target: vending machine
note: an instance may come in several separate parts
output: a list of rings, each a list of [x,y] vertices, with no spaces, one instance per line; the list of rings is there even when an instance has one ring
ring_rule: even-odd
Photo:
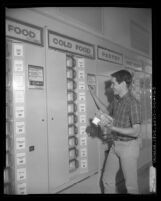
[[[92,139],[87,136],[86,129],[90,119],[94,114],[94,103],[91,101],[87,83],[87,74],[95,72],[96,64],[94,60],[94,45],[70,38],[54,32],[45,26],[41,27],[15,19],[8,17],[6,20],[6,167],[4,171],[4,192],[7,194],[33,194],[56,193],[73,184],[97,172],[99,168],[99,149],[97,139]],[[62,46],[64,40],[69,46],[71,45],[76,47],[69,52]]]

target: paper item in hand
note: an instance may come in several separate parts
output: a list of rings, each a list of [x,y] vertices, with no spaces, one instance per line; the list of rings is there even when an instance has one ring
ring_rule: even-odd
[[[94,117],[94,120],[93,118],[92,123],[94,123],[95,125],[99,125],[98,124],[100,121],[100,119],[96,117]]]

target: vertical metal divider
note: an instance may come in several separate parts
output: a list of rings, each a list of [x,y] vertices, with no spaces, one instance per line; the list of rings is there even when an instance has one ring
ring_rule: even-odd
[[[48,188],[48,193],[50,193],[49,190],[50,192],[50,188],[49,175],[50,177],[49,172],[49,159],[50,161],[49,156],[49,141],[48,134],[49,136],[48,123],[48,100],[47,93],[48,95],[47,80],[47,56],[48,40],[48,33],[47,26],[44,26],[44,37],[43,35],[44,39],[44,43],[45,59],[45,67],[44,71],[45,75],[44,78],[45,76],[45,87],[46,95],[45,93],[46,105],[46,125],[47,129],[46,127],[47,134],[46,132],[47,136],[47,157],[48,161],[47,159],[48,163],[48,186],[47,190]]]
[[[98,153],[99,151],[98,156],[98,172],[97,183],[98,187],[100,184],[100,180],[102,171],[101,162],[101,142],[99,141],[97,142],[98,146]],[[96,77],[96,93],[98,97],[98,86],[97,75]]]

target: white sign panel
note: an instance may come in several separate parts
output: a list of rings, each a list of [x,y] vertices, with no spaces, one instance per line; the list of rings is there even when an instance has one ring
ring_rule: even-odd
[[[86,123],[86,115],[80,115],[80,123]]]
[[[86,146],[87,144],[87,137],[81,137],[80,140],[80,145],[82,146]]]
[[[15,91],[16,90],[24,90],[25,88],[25,84],[24,75],[14,75],[14,82],[13,83]]]
[[[15,56],[23,56],[23,46],[24,45],[15,43],[13,46],[14,57]]]
[[[24,107],[22,106],[20,107],[16,107],[15,110],[15,114],[16,118],[24,118]]]
[[[15,91],[15,103],[24,103],[25,92],[23,91]]]
[[[79,162],[81,163],[81,168],[87,168],[87,159],[83,159]]]
[[[80,151],[80,156],[83,157],[87,157],[87,148],[81,148]]]
[[[16,138],[16,149],[18,150],[25,149],[25,138],[23,137],[21,138]]]
[[[23,72],[24,69],[23,60],[14,60],[14,71],[17,72]]]
[[[16,155],[16,159],[17,165],[24,165],[26,162],[26,156],[25,155],[27,154],[23,153],[17,153]]]
[[[25,129],[25,123],[23,122],[16,122],[16,134],[23,134]]]
[[[59,50],[76,54],[93,59],[94,59],[94,45],[69,37],[50,30],[48,30],[48,33],[49,47],[52,48]]]
[[[26,179],[26,168],[19,168],[21,169],[17,169],[17,181],[20,181]]]
[[[80,135],[85,135],[86,133],[86,126],[80,126]]]
[[[35,44],[43,46],[43,29],[40,27],[24,22],[10,18],[7,17],[6,22],[6,36],[23,41],[24,41]]]
[[[18,194],[27,194],[27,187],[26,183],[19,183],[18,185],[17,183],[17,188]]]
[[[98,56],[97,54],[98,59],[103,60],[109,62],[115,63],[117,64],[121,64],[122,66],[123,62],[123,55],[120,53],[118,53],[112,50],[108,49],[98,46],[97,50],[98,50],[97,52]]]

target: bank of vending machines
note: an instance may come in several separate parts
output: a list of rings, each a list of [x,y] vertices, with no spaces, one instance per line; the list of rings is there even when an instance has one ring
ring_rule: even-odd
[[[4,171],[4,192],[7,194],[25,194],[48,193],[54,193],[98,171],[99,166],[98,155],[99,153],[97,140],[93,140],[88,138],[86,131],[87,126],[89,122],[89,115],[87,109],[87,104],[90,104],[94,111],[95,106],[91,101],[87,100],[87,80],[86,72],[87,66],[92,64],[93,61],[89,61],[82,57],[71,54],[67,54],[57,51],[48,48],[45,53],[45,48],[21,42],[17,40],[6,39],[6,132],[6,167]],[[46,53],[46,64],[45,61],[45,55]]]
[[[103,42],[97,38],[95,42],[88,43],[77,39],[82,38],[81,32],[77,30],[79,34],[78,38],[73,38],[62,34],[65,29],[60,27],[60,33],[54,31],[54,23],[49,24],[49,19],[42,16],[42,27],[41,27],[8,17],[6,20],[6,165],[4,171],[4,194],[51,194],[60,192],[64,189],[98,172],[102,167],[104,160],[104,152],[107,148],[106,144],[102,145],[102,138],[94,137],[88,137],[86,130],[95,114],[97,109],[89,91],[88,85],[94,88],[95,92],[104,103],[108,105],[113,100],[113,95],[110,88],[111,84],[109,74],[113,72],[124,68],[124,50],[118,50],[107,45],[103,45]],[[147,74],[146,79],[144,79],[144,89],[141,94],[145,93],[150,97],[151,76]],[[143,106],[146,99],[146,113],[151,101],[144,96]],[[141,76],[146,74],[139,72],[136,77],[139,77],[139,87],[142,79]],[[146,117],[151,115],[150,110]],[[51,30],[45,23],[51,26]],[[126,66],[129,70],[132,66]],[[22,15],[18,15],[18,19]],[[102,46],[98,45],[100,42]],[[99,180],[97,186],[99,187]],[[29,15],[27,11],[26,15]]]

